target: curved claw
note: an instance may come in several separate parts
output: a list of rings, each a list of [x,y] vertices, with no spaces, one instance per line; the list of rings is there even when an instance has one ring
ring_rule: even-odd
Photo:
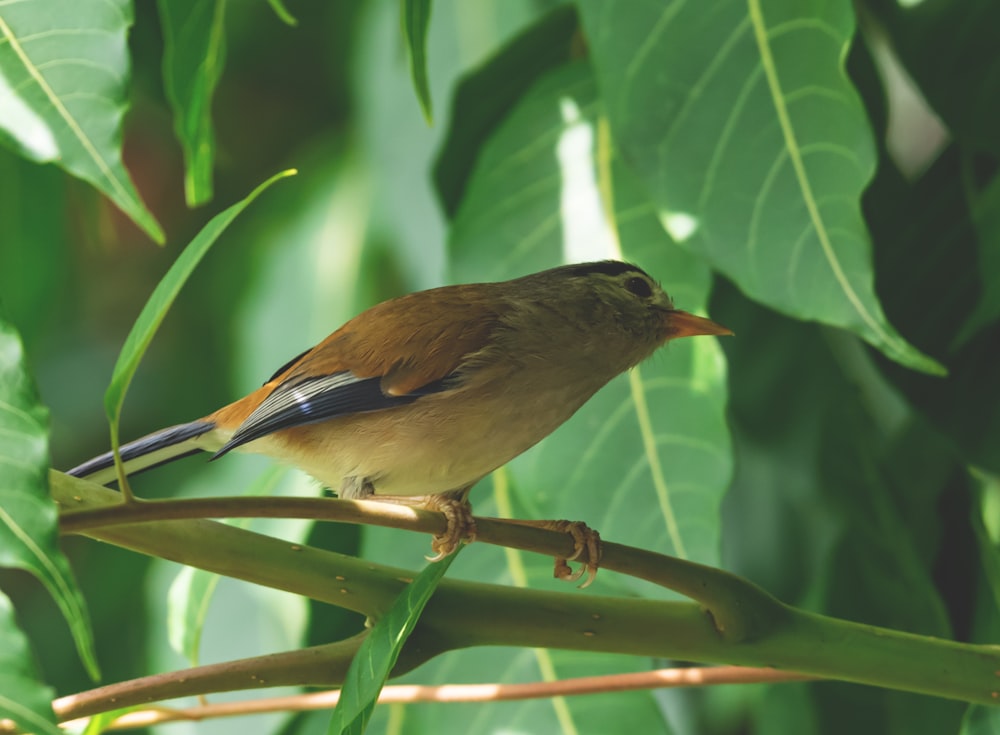
[[[555,558],[554,576],[558,579],[571,582],[575,582],[583,576],[586,571],[587,578],[578,588],[583,589],[591,585],[596,577],[602,553],[600,534],[582,522],[576,521],[551,521],[544,524],[549,529],[567,533],[572,537],[574,544],[574,551],[568,558]],[[586,562],[573,572],[567,562],[579,560],[586,550]]]
[[[440,512],[445,516],[447,526],[444,533],[436,536],[432,539],[431,548],[435,555],[431,557],[424,557],[433,562],[439,561],[452,554],[463,543],[471,543],[476,540],[477,531],[475,521],[472,515],[471,507],[467,500],[442,495],[428,497],[423,507]]]

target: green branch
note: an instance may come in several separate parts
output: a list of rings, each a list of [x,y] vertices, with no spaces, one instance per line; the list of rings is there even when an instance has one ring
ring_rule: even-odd
[[[751,619],[763,610],[755,585],[727,586],[731,616],[749,610],[751,618],[741,623],[755,634],[737,641],[723,634],[697,604],[538,591],[444,579],[400,658],[400,667],[407,670],[442,653],[461,648],[489,645],[540,647],[664,657],[698,662],[766,666],[828,678],[981,703],[995,703],[999,691],[1000,649],[953,642],[829,618],[788,607],[768,597],[773,617],[765,622]],[[109,526],[87,530],[87,536],[145,553],[298,594],[373,616],[385,611],[414,573],[280,540],[206,520],[180,520]],[[55,473],[52,479],[53,494],[63,508],[99,506],[117,498],[117,493]],[[649,561],[650,552],[611,545],[615,555]],[[705,585],[733,576],[710,570]],[[510,526],[511,531],[553,533]],[[751,592],[740,600],[738,589]],[[337,683],[326,676],[321,684]]]

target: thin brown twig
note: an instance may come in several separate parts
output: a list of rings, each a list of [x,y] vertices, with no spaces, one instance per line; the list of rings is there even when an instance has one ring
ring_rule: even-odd
[[[817,679],[806,675],[765,668],[719,666],[675,668],[611,675],[573,678],[557,681],[520,684],[474,684],[429,686],[415,685],[394,685],[384,687],[379,697],[378,704],[428,702],[447,703],[475,703],[509,701],[663,688],[805,681]],[[187,708],[153,707],[124,714],[109,725],[108,729],[130,729],[177,721],[197,721],[214,718],[281,712],[297,712],[330,709],[339,701],[339,690],[328,691],[233,702],[213,703]],[[72,696],[55,700],[53,707],[56,714],[72,708]],[[83,719],[62,723],[71,726],[82,724]]]

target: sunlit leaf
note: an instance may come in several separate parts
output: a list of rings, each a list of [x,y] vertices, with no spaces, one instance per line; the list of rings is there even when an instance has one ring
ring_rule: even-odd
[[[96,680],[100,675],[93,644],[93,636],[85,602],[67,561],[58,546],[57,510],[48,493],[48,410],[39,402],[35,386],[27,371],[21,341],[14,328],[0,318],[0,471],[3,480],[0,486],[0,566],[17,567],[31,572],[44,584],[66,618],[81,658],[91,676]]]
[[[142,203],[121,161],[121,125],[126,106],[129,70],[127,34],[132,22],[132,4],[127,0],[47,0],[43,2],[10,2],[0,5],[0,140],[13,144],[22,155],[39,162],[55,162],[70,173],[89,182],[105,194],[154,240],[163,243],[165,237],[158,223]]]
[[[864,108],[842,67],[856,25],[850,2],[833,2],[813,6],[790,0],[754,0],[713,5],[710,12],[696,3],[635,3],[630,0],[581,0],[579,7],[607,113],[624,161],[643,180],[666,230],[735,281],[752,298],[799,319],[815,320],[854,331],[893,359],[922,372],[941,373],[941,366],[909,345],[886,320],[873,288],[870,243],[859,200],[874,171],[875,150]]]

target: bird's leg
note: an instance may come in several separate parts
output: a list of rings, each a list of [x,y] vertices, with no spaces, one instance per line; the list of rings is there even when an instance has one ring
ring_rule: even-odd
[[[554,557],[554,577],[561,580],[575,582],[586,572],[586,580],[580,585],[581,589],[589,586],[596,577],[602,553],[600,533],[580,521],[556,520],[544,520],[502,519],[507,522],[570,534],[574,544],[574,552],[568,557]],[[581,560],[581,567],[574,572],[567,562]],[[585,561],[581,558],[586,551]]]
[[[346,477],[339,494],[343,497],[381,501],[440,512],[445,516],[447,524],[445,533],[433,536],[431,547],[435,556],[426,558],[433,562],[439,561],[454,552],[462,542],[470,543],[476,540],[476,527],[468,497],[471,487],[449,492],[423,496],[400,496],[375,494],[373,484],[365,478]],[[586,574],[586,579],[580,587],[587,588],[596,577],[602,553],[600,533],[580,521],[548,520],[499,519],[505,522],[541,528],[569,534],[574,542],[574,551],[569,557],[554,557],[554,578],[574,582]],[[585,551],[586,559],[574,573],[568,562],[582,559]]]

